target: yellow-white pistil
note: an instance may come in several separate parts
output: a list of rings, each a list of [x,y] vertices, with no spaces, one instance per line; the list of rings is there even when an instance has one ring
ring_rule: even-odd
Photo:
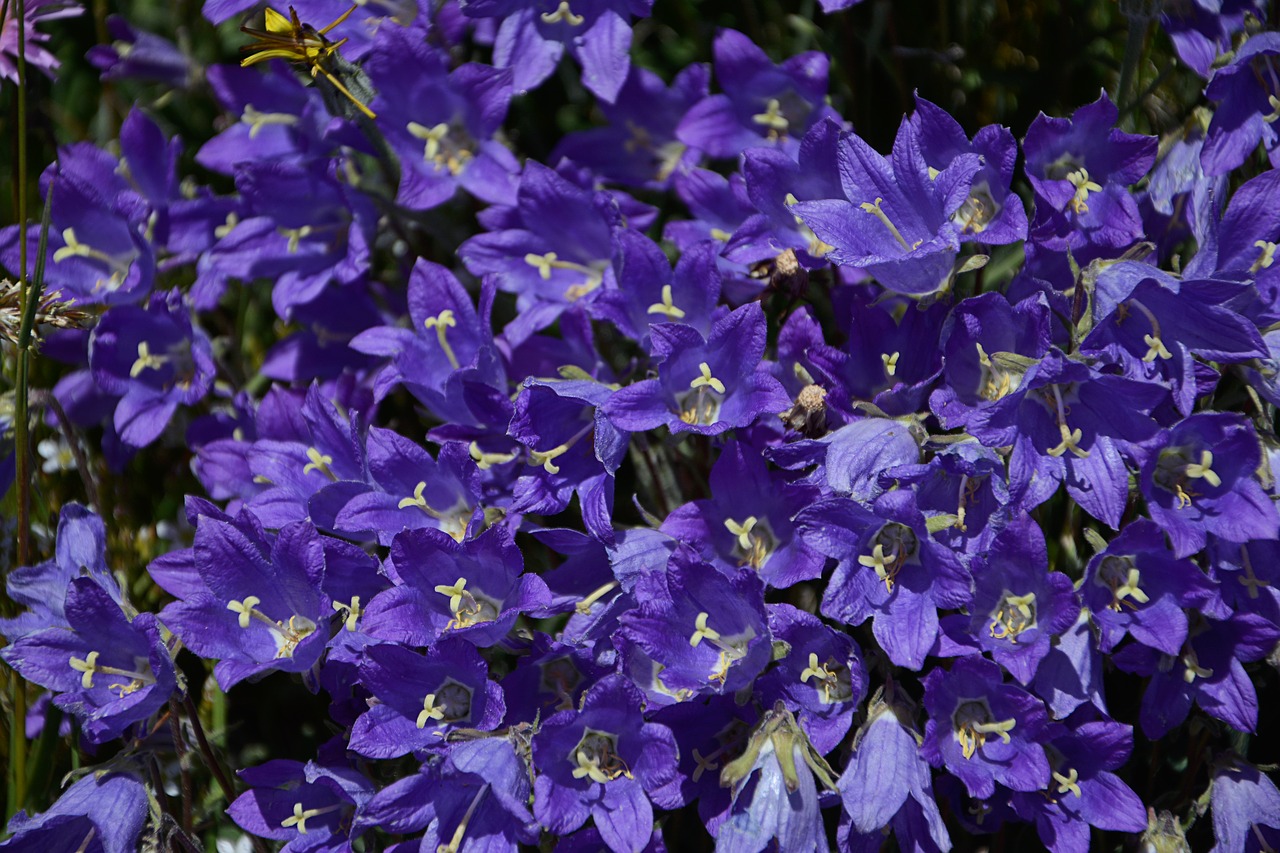
[[[572,774],[575,779],[589,778],[592,782],[603,783],[622,777],[634,778],[625,762],[617,753],[617,735],[585,727],[584,733],[579,742],[570,753],[569,760],[574,767]]]
[[[661,314],[673,320],[678,320],[683,318],[687,315],[683,310],[674,305],[672,294],[672,287],[669,283],[662,287],[661,295],[662,297],[661,302],[651,304],[646,313],[653,314]]]
[[[239,600],[231,599],[225,608],[237,614],[237,624],[242,629],[248,629],[254,620],[262,624],[271,631],[277,647],[276,658],[291,658],[298,645],[315,631],[316,624],[308,618],[294,614],[289,617],[288,621],[273,620],[258,608],[262,600],[253,594]]]
[[[550,280],[553,270],[566,270],[583,274],[586,278],[583,282],[572,285],[565,290],[565,298],[572,303],[595,290],[602,284],[604,271],[608,265],[604,263],[590,266],[575,262],[560,260],[556,252],[548,252],[543,254],[527,253],[524,258],[525,262],[536,269],[541,280]]]
[[[94,676],[99,675],[111,675],[129,678],[128,682],[122,683],[118,682],[108,685],[108,689],[117,693],[121,697],[132,693],[144,686],[156,682],[146,659],[135,658],[135,670],[128,670],[111,666],[97,664],[101,652],[91,649],[84,658],[70,656],[69,665],[72,670],[81,673],[81,687],[86,690],[94,687]]]
[[[961,701],[953,715],[953,732],[962,749],[962,753],[966,759],[971,758],[979,748],[983,746],[989,736],[996,735],[1006,744],[1012,742],[1009,733],[1017,725],[1014,719],[999,721],[993,720],[991,712],[985,699]]]
[[[585,17],[580,15],[574,14],[571,9],[570,4],[567,0],[562,0],[559,4],[556,10],[550,13],[543,13],[539,16],[544,23],[551,24],[562,22],[574,27],[582,25],[585,21]]]
[[[434,591],[449,598],[449,607],[452,617],[446,625],[446,629],[461,629],[485,622],[495,621],[500,613],[499,603],[481,593],[465,589],[468,582],[465,577],[459,577],[455,583],[450,585],[444,584],[434,586]]]
[[[303,468],[304,475],[313,471],[320,473],[332,480],[336,482],[338,478],[330,466],[332,465],[333,459],[330,455],[321,453],[318,449],[311,447],[306,450],[306,455],[309,461]]]
[[[447,340],[447,330],[457,325],[454,313],[451,309],[444,309],[438,315],[424,319],[424,325],[427,330],[435,330],[438,342],[450,364],[455,370],[459,368],[459,362],[454,351]]]
[[[1069,173],[1066,178],[1075,189],[1073,197],[1069,203],[1070,209],[1079,216],[1088,212],[1087,198],[1091,192],[1102,192],[1103,186],[1091,180],[1087,169],[1082,167],[1077,170]]]
[[[1002,640],[1007,639],[1016,645],[1019,634],[1036,626],[1037,611],[1035,594],[1016,595],[1006,590],[1002,596],[994,611],[990,614],[991,622],[988,632],[993,639]]]

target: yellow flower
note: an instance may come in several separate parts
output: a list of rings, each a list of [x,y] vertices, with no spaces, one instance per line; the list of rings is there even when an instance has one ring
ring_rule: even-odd
[[[242,26],[241,30],[256,40],[242,49],[251,52],[241,63],[244,67],[267,59],[280,58],[307,66],[313,79],[321,74],[331,83],[364,114],[373,120],[377,115],[354,96],[347,88],[324,64],[348,39],[331,42],[325,36],[349,17],[357,6],[353,6],[321,30],[301,22],[294,8],[290,6],[288,18],[271,8],[265,9],[265,30]]]

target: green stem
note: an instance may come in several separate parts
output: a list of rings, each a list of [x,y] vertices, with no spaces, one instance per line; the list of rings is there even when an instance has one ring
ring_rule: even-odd
[[[1125,10],[1128,22],[1126,43],[1122,66],[1114,101],[1118,105],[1130,104],[1131,100],[1130,91],[1144,51],[1151,17],[1138,10],[1131,11]],[[1129,112],[1121,117],[1121,124],[1131,129],[1133,124],[1133,113]]]
[[[16,68],[17,74],[17,218],[19,225],[19,265],[20,311],[25,320],[29,298],[27,290],[27,129],[25,0],[16,0],[12,10],[16,20],[17,46]],[[23,566],[29,563],[29,485],[30,466],[27,429],[27,380],[28,364],[25,347],[20,339],[17,359],[15,393],[15,449],[18,529],[17,536],[16,565]],[[11,690],[10,757],[7,814],[11,815],[27,801],[27,744],[25,736],[26,686],[23,679],[14,676],[9,682]]]

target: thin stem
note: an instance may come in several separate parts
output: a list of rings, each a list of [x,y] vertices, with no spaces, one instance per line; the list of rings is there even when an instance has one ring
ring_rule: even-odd
[[[192,832],[193,822],[193,801],[194,797],[192,783],[187,758],[189,748],[181,732],[180,713],[176,702],[170,699],[170,728],[180,774],[180,778],[182,802],[182,829],[187,833]]]
[[[88,458],[83,449],[73,425],[61,404],[51,391],[45,391],[35,397],[37,403],[42,403],[53,411],[58,422],[60,431],[67,442],[77,466],[86,494],[86,499],[92,503],[94,509],[101,514],[103,509],[102,497],[99,484],[88,467]]]
[[[1142,57],[1145,52],[1145,46],[1151,18],[1140,10],[1126,11],[1128,25],[1125,50],[1119,79],[1114,100],[1117,105],[1129,104],[1131,97],[1130,92]],[[1133,124],[1133,113],[1129,112],[1121,117],[1121,123],[1131,129]]]
[[[16,176],[19,253],[19,300],[21,316],[26,319],[29,297],[27,285],[27,218],[28,214],[27,185],[27,124],[25,0],[16,0],[13,10],[16,19],[17,47],[16,67],[17,75],[17,123],[18,127]],[[16,566],[26,566],[29,561],[29,485],[30,465],[27,429],[27,379],[28,363],[24,343],[20,338],[17,359],[15,394],[15,449],[18,529],[17,533]],[[26,686],[23,678],[10,678],[12,712],[10,718],[10,754],[8,815],[12,815],[18,807],[27,803],[27,744],[25,736]]]
[[[222,790],[224,799],[229,803],[233,800],[235,788],[223,765],[214,752],[205,734],[192,696],[188,693],[183,698],[183,706],[190,721],[200,750]],[[269,853],[265,843],[257,836],[249,835],[256,853]]]

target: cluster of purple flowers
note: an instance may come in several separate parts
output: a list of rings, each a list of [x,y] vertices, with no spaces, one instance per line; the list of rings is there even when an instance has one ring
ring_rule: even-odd
[[[383,832],[391,850],[500,851],[558,838],[558,849],[663,850],[666,815],[690,807],[724,851],[880,850],[891,833],[901,850],[949,851],[953,836],[1028,824],[1053,853],[1084,853],[1096,828],[1175,846],[1193,814],[1161,815],[1133,789],[1130,752],[1190,726],[1213,733],[1205,799],[1220,852],[1280,846],[1280,790],[1227,733],[1258,728],[1257,676],[1280,648],[1280,523],[1274,407],[1280,404],[1280,172],[1260,166],[1280,163],[1280,34],[1252,29],[1265,3],[1197,1],[1163,19],[1182,60],[1205,76],[1211,110],[1163,139],[1120,131],[1118,107],[1104,94],[1066,118],[1038,116],[1022,138],[994,124],[969,135],[945,110],[920,97],[885,154],[844,123],[827,99],[828,58],[815,51],[776,64],[742,32],[719,32],[712,66],[691,65],[669,84],[630,61],[631,23],[650,14],[649,0],[479,0],[360,3],[345,19],[343,0],[298,0],[265,31],[297,46],[204,72],[228,119],[193,155],[227,195],[178,174],[184,145],[138,109],[122,125],[118,152],[72,144],[41,177],[52,198],[44,286],[98,316],[92,328],[49,333],[41,354],[70,365],[52,393],[72,423],[103,430],[102,452],[116,469],[154,442],[184,437],[207,497],[186,498],[191,544],[151,562],[147,574],[172,600],[156,613],[140,612],[105,560],[105,523],[82,505],[63,507],[52,560],[9,573],[7,592],[26,612],[0,623],[4,661],[74,718],[87,744],[131,743],[111,768],[80,779],[44,814],[14,818],[4,850],[133,850],[148,820],[147,738],[195,686],[178,652],[206,660],[221,691],[283,671],[326,699],[333,735],[307,762],[278,758],[242,771],[229,814],[242,829],[294,852],[347,851]],[[550,77],[567,54],[606,123],[562,138],[546,164],[517,157],[503,131],[509,104]],[[118,46],[93,57],[106,74],[187,84],[193,65],[171,44],[118,22]],[[268,292],[282,335],[252,364],[207,323],[244,292]],[[1112,718],[1105,675],[1118,670],[1143,685],[1131,719]],[[1000,287],[983,287],[984,264],[1022,251],[1026,258]],[[248,0],[205,0],[215,23],[252,8]],[[454,62],[454,46],[492,45],[492,64]],[[19,268],[18,231],[0,231],[0,262]],[[281,60],[307,62],[313,86]],[[666,192],[680,215],[647,203]]]

